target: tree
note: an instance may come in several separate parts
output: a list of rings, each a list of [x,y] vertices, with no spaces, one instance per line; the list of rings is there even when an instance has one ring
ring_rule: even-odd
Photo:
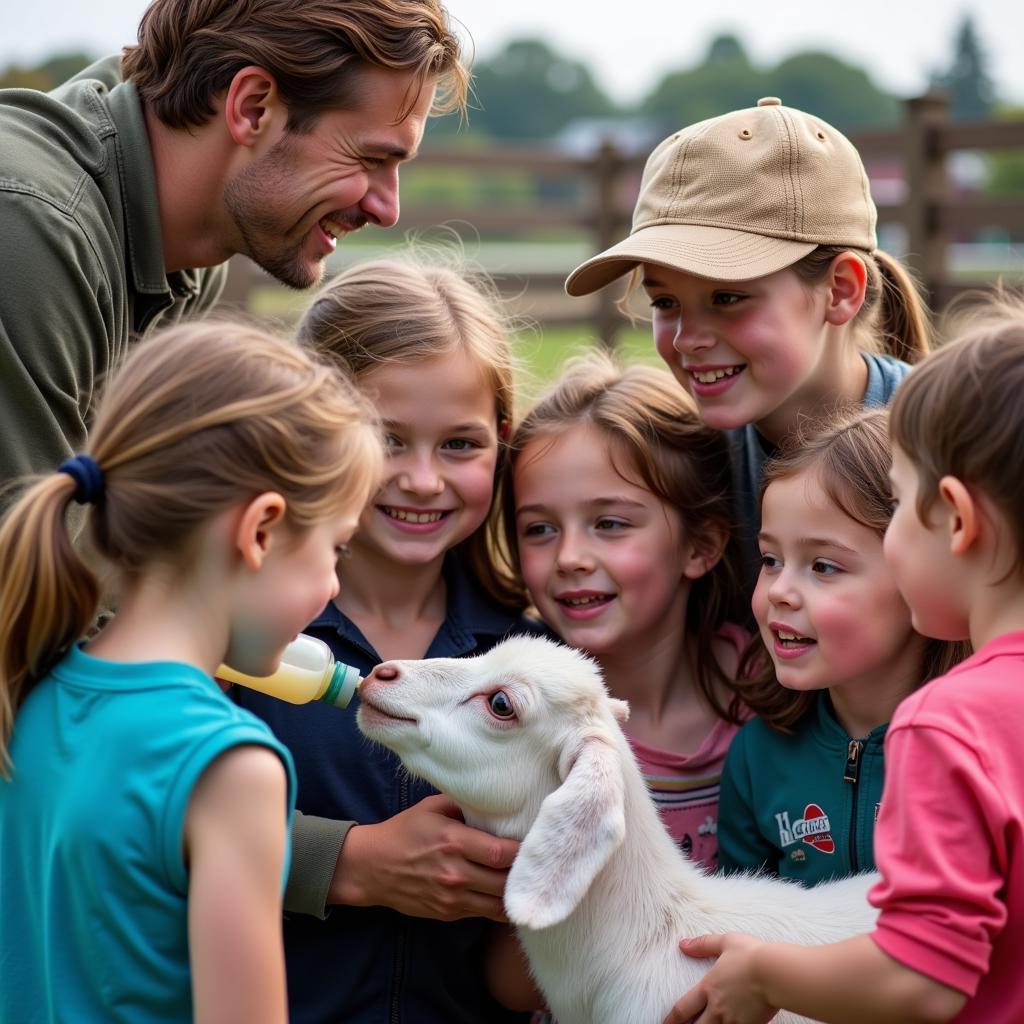
[[[574,118],[605,116],[615,113],[614,105],[596,84],[588,68],[583,64],[556,53],[540,39],[519,39],[511,42],[492,59],[479,62],[474,69],[475,108],[470,115],[470,131],[504,139],[531,140],[550,138]],[[458,128],[458,118],[447,117],[431,127],[431,136],[450,135]]]
[[[883,126],[896,124],[900,116],[898,100],[876,88],[864,70],[845,63],[829,54],[810,51],[791,56],[772,69],[759,69],[751,64],[739,40],[734,35],[723,35],[713,40],[702,63],[697,67],[667,75],[643,103],[642,110],[662,122],[665,133],[686,125],[734,110],[753,106],[762,96],[778,96],[785,104],[814,114],[843,130],[867,126]]]
[[[844,132],[866,127],[882,127],[895,126],[901,118],[900,103],[896,98],[880,90],[874,85],[866,71],[824,52],[806,51],[783,60],[768,76],[769,94],[780,97],[784,104],[800,109],[817,116]]]
[[[988,158],[989,170],[989,178],[986,190],[987,194],[997,196],[1011,196],[1019,198],[1024,196],[1024,151],[1016,149],[990,153]],[[1024,108],[1008,106],[1004,107],[997,106],[992,112],[994,120],[1009,120],[1020,121],[1024,120]]]
[[[945,73],[933,75],[932,84],[948,92],[951,102],[951,116],[956,119],[984,119],[990,117],[995,100],[994,88],[987,70],[987,58],[979,42],[972,17],[968,14],[963,17],[958,30],[952,64]]]
[[[11,65],[0,71],[0,88],[28,88],[44,91],[52,89],[90,64],[94,58],[82,52],[75,52],[52,57],[41,65],[30,68],[23,68],[17,65]]]
[[[739,39],[733,35],[721,35],[712,40],[703,62],[698,67],[668,73],[640,105],[641,112],[658,120],[666,134],[682,126],[721,114],[731,110],[753,105],[759,97],[767,94],[765,72],[752,66]]]

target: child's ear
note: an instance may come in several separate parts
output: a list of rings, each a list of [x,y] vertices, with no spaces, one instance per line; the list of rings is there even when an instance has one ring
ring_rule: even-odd
[[[722,557],[729,537],[727,530],[715,524],[706,524],[700,538],[688,540],[683,561],[683,572],[685,577],[692,580],[699,579],[711,571],[718,563]]]
[[[286,114],[278,92],[275,79],[268,71],[255,66],[247,66],[236,72],[228,86],[223,99],[225,124],[233,141],[242,146],[253,147],[268,135],[272,122]]]
[[[938,485],[938,493],[949,519],[950,552],[955,555],[965,554],[977,540],[980,526],[980,509],[976,500],[961,480],[948,474],[940,479]]]
[[[829,269],[827,277],[828,291],[827,290],[826,321],[836,326],[842,325],[852,320],[862,307],[865,297],[867,281],[867,271],[863,260],[853,252],[846,251],[836,256]]]
[[[234,542],[247,568],[253,571],[259,570],[271,548],[273,531],[284,522],[286,502],[282,495],[276,492],[265,492],[248,502],[243,508],[235,529]]]
[[[501,442],[508,442],[511,432],[511,424],[508,418],[500,418],[498,422],[498,437]]]

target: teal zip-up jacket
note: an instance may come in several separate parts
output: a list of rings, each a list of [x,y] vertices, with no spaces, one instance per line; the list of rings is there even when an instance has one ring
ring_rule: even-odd
[[[835,718],[827,691],[821,691],[815,704],[799,723],[795,735],[789,736],[774,731],[758,718],[747,723],[732,741],[721,778],[718,835],[722,871],[762,870],[809,885],[875,868],[872,839],[880,805],[884,779],[883,743],[888,724],[874,728],[865,738],[851,738]]]

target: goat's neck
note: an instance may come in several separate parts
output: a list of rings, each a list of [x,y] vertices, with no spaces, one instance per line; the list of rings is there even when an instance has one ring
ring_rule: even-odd
[[[620,746],[623,775],[625,831],[624,839],[592,886],[591,894],[599,893],[601,898],[615,901],[663,902],[698,893],[703,873],[701,869],[687,860],[669,834],[653,801],[627,740],[623,735]]]
[[[677,940],[677,909],[682,902],[699,901],[705,887],[703,870],[686,859],[668,833],[653,802],[627,742],[623,736],[620,752],[623,764],[625,834],[623,841],[593,882],[587,894],[570,917],[561,923],[537,932],[520,931],[528,952],[532,943],[557,947],[561,956],[575,957],[576,953],[567,947],[575,946],[583,957],[586,946],[606,943],[613,932],[615,943],[625,948],[639,948]],[[609,920],[617,922],[614,930],[606,927]]]

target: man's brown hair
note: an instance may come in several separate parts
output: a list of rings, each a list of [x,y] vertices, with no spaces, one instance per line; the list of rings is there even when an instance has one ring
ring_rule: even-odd
[[[465,108],[470,74],[461,61],[460,42],[451,30],[446,10],[439,0],[251,0],[154,0],[141,18],[137,45],[124,47],[121,65],[123,79],[133,81],[144,104],[164,123],[177,129],[203,125],[214,113],[213,98],[227,88],[236,72],[251,64],[272,74],[289,112],[288,130],[309,131],[323,110],[358,106],[358,72],[368,67],[412,73],[418,86],[436,80],[440,91],[433,110],[438,113]],[[413,89],[407,103],[410,109],[415,103],[419,89]]]

